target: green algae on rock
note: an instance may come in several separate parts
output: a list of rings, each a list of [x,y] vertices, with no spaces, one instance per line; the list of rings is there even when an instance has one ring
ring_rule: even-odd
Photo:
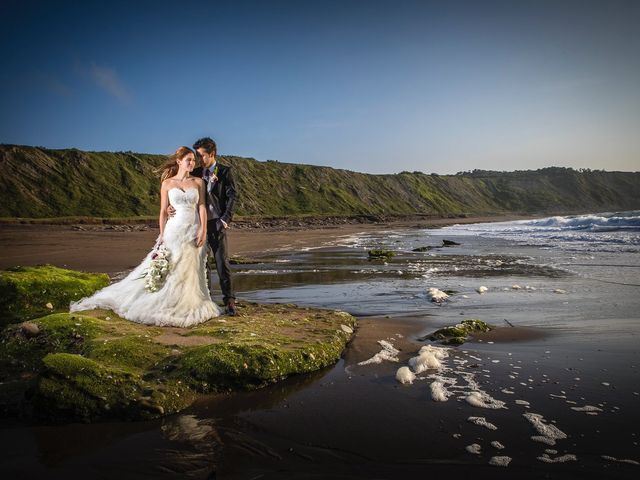
[[[383,258],[381,259],[390,258],[396,255],[393,251],[380,249],[372,249],[374,250],[369,250],[368,253],[369,259],[378,259]]]
[[[138,399],[142,396],[143,384],[139,376],[129,371],[111,367],[102,363],[78,354],[64,353],[52,353],[43,358],[45,372],[37,386],[37,407],[42,414],[52,410],[53,417],[63,411],[73,417],[86,418],[110,416],[129,417],[143,417],[135,406],[139,405]],[[109,414],[101,414],[102,410]]]
[[[345,312],[304,308],[293,305],[263,305],[239,303],[237,317],[220,317],[191,328],[161,327],[147,326],[122,319],[111,311],[97,310],[79,313],[59,313],[32,320],[26,324],[9,325],[0,334],[0,412],[35,416],[49,420],[70,419],[90,421],[102,419],[148,419],[177,412],[187,407],[202,393],[226,391],[235,388],[250,389],[260,387],[295,374],[310,372],[332,365],[337,361],[353,333],[356,319]]]
[[[105,274],[84,273],[48,265],[29,267],[17,267],[0,272],[0,326],[41,316],[56,311],[68,311],[70,302],[90,295],[109,284],[109,277]]]
[[[229,263],[233,265],[258,264],[263,263],[261,260],[237,255],[234,255],[229,258]]]
[[[481,320],[477,319],[467,319],[456,325],[442,328],[436,331],[431,334],[421,338],[421,340],[441,341],[442,344],[449,345],[460,345],[464,343],[469,335],[479,332],[486,332],[492,330],[493,327]]]

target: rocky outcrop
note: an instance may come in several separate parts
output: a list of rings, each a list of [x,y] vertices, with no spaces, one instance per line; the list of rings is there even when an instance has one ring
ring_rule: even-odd
[[[202,394],[232,390],[258,388],[294,375],[313,371],[335,364],[354,333],[356,319],[345,312],[297,307],[293,305],[261,305],[238,302],[238,316],[215,318],[191,328],[152,327],[128,321],[110,311],[98,310],[76,313],[59,312],[8,325],[0,333],[0,413],[53,420],[146,419],[174,413],[185,408]],[[10,302],[4,302],[9,311],[33,313],[25,299],[19,295],[13,299],[21,306],[12,308]],[[57,273],[54,284],[61,285],[63,276],[73,279],[78,272]],[[29,277],[36,275],[34,270],[15,271],[11,274]],[[42,280],[42,289],[51,292],[55,288]],[[85,282],[102,276],[82,277]],[[101,280],[90,288],[96,289],[103,284]],[[23,285],[19,278],[12,278],[16,284]],[[48,271],[53,267],[39,267]]]

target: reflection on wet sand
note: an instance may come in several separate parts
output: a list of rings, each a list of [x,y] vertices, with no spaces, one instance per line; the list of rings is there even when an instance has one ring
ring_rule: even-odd
[[[558,278],[567,276],[567,272],[554,267],[537,265],[522,257],[503,255],[439,255],[405,252],[400,252],[395,256],[386,260],[369,260],[366,251],[323,251],[306,252],[287,255],[283,258],[266,257],[258,264],[234,266],[235,274],[234,280],[239,291],[249,291],[315,284],[325,285],[329,284],[393,278],[413,279],[427,276],[436,277],[452,275],[464,278],[500,276]]]

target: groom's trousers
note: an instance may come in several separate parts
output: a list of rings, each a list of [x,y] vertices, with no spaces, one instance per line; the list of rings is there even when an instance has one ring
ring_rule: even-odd
[[[226,230],[219,219],[212,219],[207,222],[207,232],[208,242],[214,255],[216,263],[216,268],[219,279],[224,304],[227,305],[230,300],[235,300],[235,296],[232,283],[231,272],[228,255]]]

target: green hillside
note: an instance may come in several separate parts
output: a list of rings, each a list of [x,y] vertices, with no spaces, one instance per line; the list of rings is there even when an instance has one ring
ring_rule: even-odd
[[[249,158],[220,156],[220,162],[233,166],[239,190],[238,215],[278,216],[309,214],[323,215],[396,214],[475,214],[623,210],[640,208],[640,172],[577,171],[565,168],[547,168],[535,171],[497,172],[477,171],[453,175],[431,175],[418,172],[383,175],[372,175],[330,168],[270,161],[262,162]],[[75,149],[55,150],[26,146],[0,145],[1,187],[0,217],[48,218],[69,216],[122,217],[157,215],[159,200],[159,176],[156,170],[165,160],[165,156],[127,152],[86,152]]]

